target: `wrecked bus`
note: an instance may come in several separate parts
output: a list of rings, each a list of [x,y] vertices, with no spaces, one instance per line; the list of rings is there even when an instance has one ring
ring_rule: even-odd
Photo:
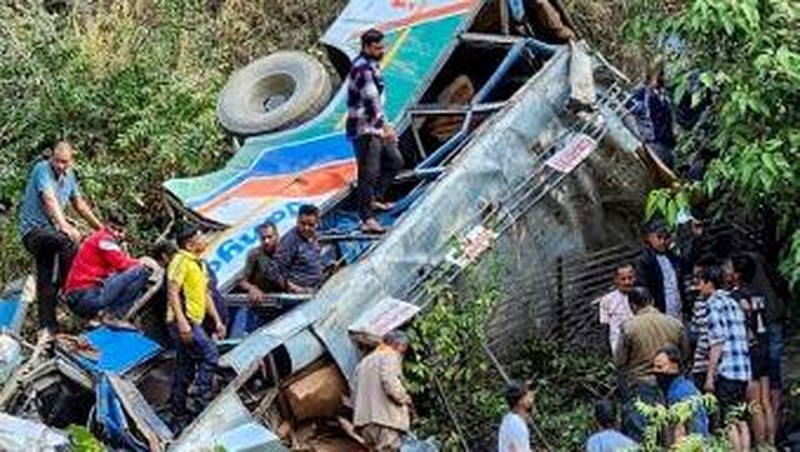
[[[506,10],[507,2],[490,0],[408,2],[352,0],[322,39],[341,78],[358,50],[359,32],[374,26],[386,32],[388,49],[383,68],[387,84],[387,113],[396,125],[406,166],[388,192],[396,206],[379,219],[391,229],[381,237],[360,235],[351,197],[356,163],[343,131],[346,89],[341,85],[330,100],[329,80],[305,57],[288,54],[253,63],[263,72],[246,68],[234,75],[221,96],[219,108],[220,121],[242,140],[241,148],[224,168],[204,176],[168,181],[163,185],[174,208],[218,232],[206,258],[218,276],[222,291],[230,291],[239,277],[247,251],[256,244],[255,226],[269,219],[284,233],[292,224],[298,205],[309,202],[321,206],[324,252],[338,267],[316,294],[240,339],[225,341],[217,378],[219,389],[214,399],[183,431],[171,431],[164,419],[173,354],[140,331],[115,331],[103,327],[86,332],[78,340],[58,339],[52,352],[36,356],[15,373],[0,394],[0,411],[13,415],[16,423],[35,421],[30,430],[58,437],[68,425],[84,425],[111,446],[137,450],[283,450],[299,447],[340,450],[358,446],[347,418],[347,399],[356,365],[366,348],[384,333],[407,323],[428,301],[427,285],[455,281],[465,267],[475,264],[489,247],[511,255],[523,249],[529,254],[516,273],[521,276],[565,253],[594,249],[620,231],[611,220],[603,231],[583,229],[575,205],[597,214],[605,200],[585,194],[600,187],[618,194],[642,193],[650,183],[640,141],[624,121],[628,96],[627,80],[577,37],[559,1],[524,1],[521,10]],[[627,177],[601,170],[608,161],[626,170]],[[533,232],[522,239],[514,230],[521,227]],[[551,245],[537,246],[546,234]]]

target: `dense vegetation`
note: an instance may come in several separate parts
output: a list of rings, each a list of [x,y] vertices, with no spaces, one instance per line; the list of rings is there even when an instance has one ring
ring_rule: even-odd
[[[711,202],[711,213],[733,215],[765,226],[767,238],[776,243],[782,272],[796,286],[800,281],[800,163],[800,92],[797,88],[800,84],[800,5],[790,0],[697,0],[673,3],[677,9],[668,12],[663,1],[637,0],[627,28],[628,35],[642,44],[642,50],[666,61],[676,99],[687,92],[690,74],[699,78],[701,90],[692,93],[691,101],[696,105],[709,94],[713,101],[700,138],[684,136],[681,159],[685,162],[701,153],[712,159],[702,184],[682,184],[663,196],[662,209],[673,219],[680,205],[699,197]],[[681,46],[654,46],[653,43],[664,42],[668,36]]]
[[[160,186],[167,178],[210,171],[221,165],[231,153],[231,144],[215,118],[216,97],[230,72],[256,57],[281,49],[313,50],[321,31],[337,15],[345,0],[310,0],[286,2],[275,0],[240,1],[166,0],[73,1],[73,8],[47,12],[40,0],[9,0],[0,3],[0,117],[0,202],[11,207],[5,222],[0,222],[0,286],[30,266],[17,234],[14,208],[32,163],[56,138],[72,140],[78,151],[78,173],[88,198],[102,210],[116,203],[133,214],[135,236],[144,240],[154,238],[167,221]]]

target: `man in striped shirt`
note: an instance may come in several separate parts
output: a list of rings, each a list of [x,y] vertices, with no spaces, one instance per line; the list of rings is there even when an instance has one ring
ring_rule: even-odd
[[[358,168],[358,182],[356,194],[363,232],[372,233],[380,233],[385,231],[376,220],[375,208],[387,209],[389,205],[377,201],[403,166],[403,158],[397,147],[397,137],[394,129],[385,116],[383,105],[385,96],[385,83],[380,71],[379,63],[384,54],[384,34],[374,28],[361,35],[361,54],[354,60],[348,78],[348,87],[346,132],[348,138],[352,141]]]
[[[708,335],[708,305],[707,300],[698,294],[695,294],[692,310],[692,315],[689,327],[689,336],[694,348],[694,352],[690,372],[693,380],[699,389],[704,386],[708,368],[708,362],[710,345]],[[695,293],[698,289],[698,279],[702,271],[708,266],[712,264],[711,260],[701,259],[693,266],[692,289]]]

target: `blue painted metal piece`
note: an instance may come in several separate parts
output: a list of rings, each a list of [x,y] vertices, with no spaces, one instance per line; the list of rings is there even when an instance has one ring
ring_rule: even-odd
[[[24,280],[18,280],[11,284],[0,296],[0,331],[8,331],[19,334],[21,330],[22,325],[29,303],[23,299],[24,285]]]
[[[138,440],[135,436],[131,434],[128,425],[126,416],[121,402],[114,391],[108,378],[104,375],[100,380],[95,389],[96,401],[96,419],[99,424],[103,426],[103,431],[108,440],[112,442],[114,446],[128,450],[145,452],[149,449]]]
[[[83,335],[99,353],[98,361],[91,360],[84,356],[78,357],[78,362],[85,368],[97,376],[103,372],[109,372],[123,374],[152,358],[161,352],[162,348],[155,342],[148,338],[140,332],[136,331],[113,330],[106,327],[100,327]]]

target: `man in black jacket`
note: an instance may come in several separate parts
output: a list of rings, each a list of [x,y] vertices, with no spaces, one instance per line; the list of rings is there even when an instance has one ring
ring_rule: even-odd
[[[646,287],[653,297],[655,307],[662,312],[680,319],[682,315],[683,305],[681,298],[682,290],[678,259],[669,249],[670,237],[666,222],[660,218],[655,218],[646,224],[643,231],[645,245],[636,261],[636,276],[638,283]]]

